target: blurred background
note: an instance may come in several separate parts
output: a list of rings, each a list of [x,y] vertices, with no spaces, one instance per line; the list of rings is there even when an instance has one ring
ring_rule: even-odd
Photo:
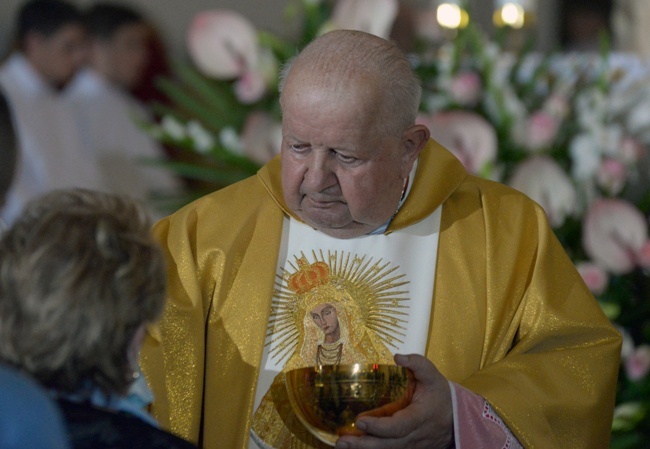
[[[292,0],[193,0],[189,1],[169,0],[121,0],[124,4],[132,6],[142,12],[162,33],[162,38],[172,57],[182,58],[186,57],[185,38],[190,23],[194,15],[203,10],[217,8],[238,11],[251,20],[255,26],[285,38],[292,38],[299,32],[300,20],[286,20],[284,12]],[[615,4],[632,3],[625,0],[545,0],[536,2],[535,9],[535,44],[538,50],[547,51],[559,48],[583,48],[592,44],[597,37],[600,30],[608,26],[608,19]],[[0,5],[0,55],[6,55],[10,48],[12,21],[17,10],[24,0],[1,0]],[[470,0],[467,3],[473,20],[489,33],[493,28],[493,14],[500,1]],[[400,0],[401,4],[407,7],[423,7],[443,2],[435,0]],[[94,4],[95,0],[71,0],[71,3],[84,7]],[[619,42],[618,46],[625,50],[626,44]],[[647,3],[647,0],[637,0],[637,3]]]

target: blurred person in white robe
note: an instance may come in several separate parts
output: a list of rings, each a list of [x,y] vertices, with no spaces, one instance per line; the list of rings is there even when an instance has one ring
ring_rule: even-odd
[[[154,216],[161,216],[162,212],[157,210],[152,199],[158,196],[164,197],[178,193],[181,187],[180,181],[167,169],[154,162],[164,158],[164,150],[141,128],[140,123],[150,120],[146,109],[130,92],[141,80],[150,57],[148,43],[150,28],[142,16],[137,12],[125,6],[111,3],[97,3],[88,10],[85,21],[90,38],[89,63],[74,79],[67,93],[74,105],[85,146],[98,161],[105,189],[113,193],[126,194],[148,203]]]
[[[32,0],[24,4],[18,12],[15,28],[16,49],[0,68],[0,85],[8,101],[17,136],[17,160],[12,183],[6,197],[6,202],[0,211],[0,218],[10,224],[19,213],[26,202],[43,193],[57,188],[82,187],[93,189],[101,188],[101,184],[94,160],[83,151],[82,143],[71,106],[61,92],[85,61],[86,37],[81,13],[72,5],[60,0]]]

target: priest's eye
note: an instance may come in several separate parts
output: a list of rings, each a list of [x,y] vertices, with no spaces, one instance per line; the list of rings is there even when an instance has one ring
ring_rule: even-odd
[[[289,149],[294,152],[298,153],[302,153],[306,152],[309,148],[309,145],[305,144],[289,144]]]
[[[337,152],[336,155],[339,161],[345,164],[349,164],[353,163],[357,161],[357,158],[350,156],[345,155]]]

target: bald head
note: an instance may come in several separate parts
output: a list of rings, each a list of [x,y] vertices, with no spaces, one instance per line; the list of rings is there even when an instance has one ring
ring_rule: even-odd
[[[389,41],[368,33],[350,30],[338,30],[324,34],[313,41],[295,58],[284,68],[280,78],[280,88],[281,94],[288,88],[298,86],[302,89],[313,87],[327,90],[333,97],[355,95],[361,90],[366,92],[371,89],[388,127],[398,134],[414,122],[419,106],[421,91],[419,80],[412,70],[409,61],[399,48]]]

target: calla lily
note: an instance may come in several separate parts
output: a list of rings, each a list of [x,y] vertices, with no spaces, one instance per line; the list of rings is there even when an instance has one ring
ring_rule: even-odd
[[[543,207],[546,213],[551,226],[555,228],[560,227],[564,222],[567,216],[577,212],[577,193],[569,177],[554,160],[546,156],[536,156],[528,159],[517,166],[509,185],[525,193]]]
[[[589,289],[594,295],[600,295],[606,290],[608,283],[608,274],[604,269],[595,263],[585,262],[576,263],[576,267],[582,278]]]
[[[188,47],[190,56],[199,70],[206,75],[220,79],[231,79],[239,77],[252,67],[257,66],[258,52],[257,34],[255,28],[250,21],[240,14],[232,11],[218,10],[212,10],[197,14],[191,23],[188,34]]]
[[[264,164],[280,152],[282,140],[282,131],[281,124],[266,113],[262,112],[253,112],[247,117],[242,134],[242,142],[244,154],[259,164]]]
[[[347,29],[363,31],[376,35],[383,38],[388,38],[394,21],[397,15],[399,5],[397,0],[339,0],[336,5],[332,15],[331,26],[335,29]]]
[[[244,104],[251,104],[261,99],[266,91],[267,85],[265,80],[261,73],[253,71],[247,71],[240,77],[239,77],[234,86],[235,95],[240,102]]]
[[[599,199],[594,202],[585,217],[583,227],[583,245],[588,255],[595,261],[613,273],[622,274],[629,272],[643,260],[643,255],[648,243],[648,224],[640,211],[627,201],[619,199]]]
[[[495,160],[497,151],[497,141],[496,132],[491,124],[478,114],[461,111],[453,111],[449,112],[442,112],[429,116],[420,115],[417,122],[425,125],[430,129],[432,137],[452,152],[463,164],[468,171],[477,174],[488,164]]]

